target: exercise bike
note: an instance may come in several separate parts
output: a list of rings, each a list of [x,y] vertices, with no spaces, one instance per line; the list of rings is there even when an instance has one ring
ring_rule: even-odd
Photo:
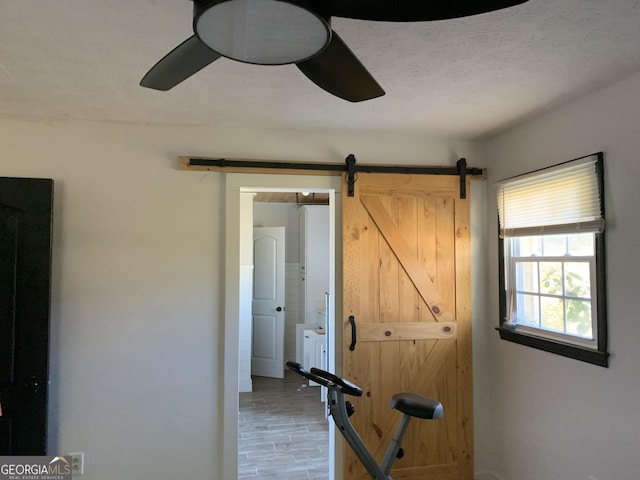
[[[372,479],[377,480],[392,480],[389,473],[396,458],[402,458],[404,452],[401,447],[401,442],[411,419],[415,417],[425,419],[439,419],[443,417],[443,408],[440,402],[414,393],[396,393],[391,400],[391,407],[401,412],[403,416],[380,464],[378,464],[350,422],[349,418],[355,411],[353,405],[345,399],[345,395],[350,395],[358,397],[362,395],[362,389],[349,381],[324,370],[313,368],[309,371],[305,370],[302,365],[288,360],[285,365],[291,370],[308,379],[328,388],[328,402],[330,413],[338,429],[352,449]]]

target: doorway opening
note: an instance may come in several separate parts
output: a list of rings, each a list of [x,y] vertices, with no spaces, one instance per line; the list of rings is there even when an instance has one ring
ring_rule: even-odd
[[[336,219],[340,201],[341,177],[333,176],[294,176],[226,174],[226,245],[225,284],[227,288],[225,294],[225,340],[223,424],[225,443],[221,446],[222,478],[238,478],[238,465],[239,419],[242,414],[241,391],[256,388],[265,388],[271,380],[261,377],[255,382],[241,377],[243,354],[239,349],[247,328],[241,317],[251,317],[251,306],[247,307],[246,296],[243,292],[242,270],[248,260],[242,252],[243,248],[232,248],[253,238],[253,195],[268,192],[282,194],[289,193],[325,195],[329,198],[328,247],[329,285],[325,311],[326,369],[335,370],[336,362],[336,333],[335,324],[336,308],[342,302],[337,296],[339,277],[336,273],[336,258],[340,258],[340,242],[335,242],[340,233]],[[300,399],[318,397],[317,402],[323,410],[320,397],[320,387],[306,387],[300,392],[300,379],[284,378],[277,387],[283,389],[285,397],[277,399],[281,410],[287,410],[288,397]],[[328,442],[324,438],[329,467],[329,478],[334,478],[337,452],[333,424],[325,420],[328,430]],[[296,341],[290,339],[287,356],[292,356]],[[298,414],[305,414],[304,402],[298,409]],[[290,271],[300,267],[291,262]],[[304,318],[298,314],[297,320]],[[313,443],[314,439],[309,439],[309,444]]]

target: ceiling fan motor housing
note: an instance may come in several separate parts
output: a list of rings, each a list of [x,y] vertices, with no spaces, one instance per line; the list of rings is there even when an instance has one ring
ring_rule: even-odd
[[[324,50],[331,40],[330,16],[321,13],[325,2],[312,0],[194,0],[194,14],[193,29],[200,40],[210,48],[221,55],[241,62],[264,65],[279,65],[303,62],[315,56]]]

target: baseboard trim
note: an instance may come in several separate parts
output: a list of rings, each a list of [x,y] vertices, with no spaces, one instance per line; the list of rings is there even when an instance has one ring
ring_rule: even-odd
[[[247,380],[239,380],[239,393],[250,392],[252,392],[252,379],[250,378]]]

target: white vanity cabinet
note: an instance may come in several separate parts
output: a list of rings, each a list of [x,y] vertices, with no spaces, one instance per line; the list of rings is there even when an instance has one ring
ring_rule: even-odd
[[[309,371],[312,368],[318,368],[326,370],[327,368],[326,335],[315,330],[304,330],[303,364],[304,368]],[[321,401],[326,401],[326,392],[323,387],[321,390]],[[309,381],[309,386],[319,386],[316,382]]]

